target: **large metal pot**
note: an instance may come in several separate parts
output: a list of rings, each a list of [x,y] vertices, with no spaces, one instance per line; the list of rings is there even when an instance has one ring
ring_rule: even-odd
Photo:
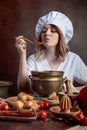
[[[7,98],[8,96],[8,91],[9,87],[13,85],[13,82],[8,81],[0,80],[0,98]]]
[[[56,92],[61,91],[63,84],[63,76],[64,72],[62,71],[33,71],[31,72],[32,74],[32,86],[33,90],[34,90],[40,94],[46,96],[50,95],[52,92]]]

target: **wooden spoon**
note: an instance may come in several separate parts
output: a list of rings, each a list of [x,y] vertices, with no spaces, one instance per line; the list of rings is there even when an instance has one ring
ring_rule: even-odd
[[[31,40],[24,37],[23,38],[24,40],[32,44],[40,45],[44,43],[43,42],[33,41],[31,41]]]

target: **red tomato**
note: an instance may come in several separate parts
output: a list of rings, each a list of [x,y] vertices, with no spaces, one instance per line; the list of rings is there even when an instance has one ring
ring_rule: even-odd
[[[38,104],[40,107],[40,109],[44,109],[44,102],[38,102]]]
[[[82,125],[87,126],[87,117],[84,117],[81,122],[82,122]]]
[[[78,102],[79,106],[82,110],[83,111],[85,110],[82,108],[85,108],[86,110],[87,106],[87,99],[86,101],[87,97],[87,86],[83,88],[82,88],[80,92],[77,97]]]
[[[2,109],[5,110],[9,110],[9,106],[6,102],[5,105],[4,103]]]
[[[82,114],[81,112],[77,114],[76,117],[81,121],[84,117],[83,112]]]
[[[49,102],[45,101],[47,102],[44,102],[44,108],[47,108],[45,109],[49,108],[50,105]]]
[[[45,120],[46,119],[48,114],[47,113],[45,110],[40,110],[38,114],[39,118],[43,120]]]

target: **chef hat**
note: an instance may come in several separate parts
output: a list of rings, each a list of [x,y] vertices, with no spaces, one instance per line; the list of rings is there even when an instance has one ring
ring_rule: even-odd
[[[49,12],[47,15],[43,16],[40,18],[39,19],[36,25],[35,33],[37,40],[39,36],[43,27],[48,24],[52,24],[57,26],[61,31],[64,37],[65,43],[68,43],[71,39],[73,35],[73,26],[71,22],[67,16],[60,12],[55,11]]]

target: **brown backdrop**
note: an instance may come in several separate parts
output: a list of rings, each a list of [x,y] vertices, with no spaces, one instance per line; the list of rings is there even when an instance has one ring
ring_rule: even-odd
[[[74,28],[74,36],[70,42],[69,44],[71,48],[71,50],[75,52],[80,55],[80,56],[87,65],[86,49],[87,49],[86,41],[87,39],[87,13],[86,15],[87,9],[87,1],[85,0],[0,0],[0,80],[6,80],[13,81],[14,85],[13,84],[14,88],[12,88],[12,94],[16,94],[17,90],[16,85],[18,71],[19,63],[19,55],[15,47],[15,36],[22,35],[23,35],[30,38],[35,38],[34,35],[34,28],[37,21],[39,17],[49,12],[50,11],[55,10],[64,12],[72,21]],[[33,49],[33,46],[29,45],[28,50],[28,54],[32,53]]]

